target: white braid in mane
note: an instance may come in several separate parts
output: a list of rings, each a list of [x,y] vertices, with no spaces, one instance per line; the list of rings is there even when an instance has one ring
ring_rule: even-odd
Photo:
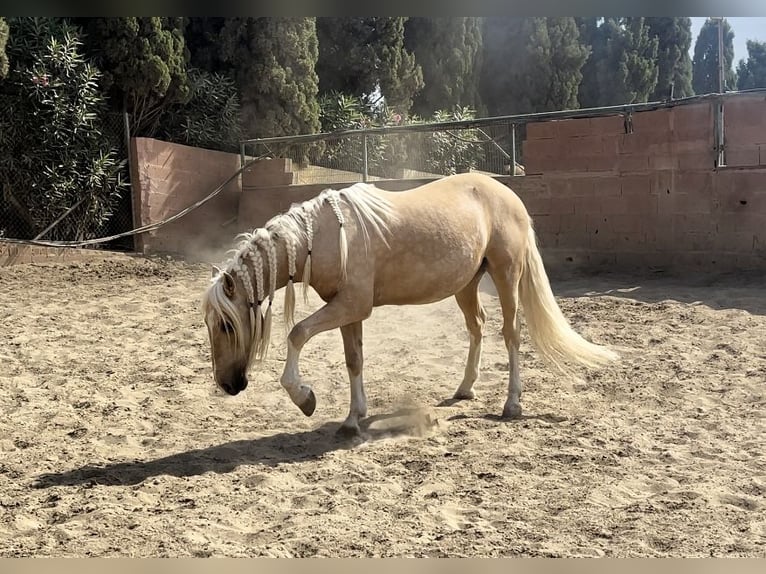
[[[294,278],[296,271],[296,265],[297,251],[296,244],[290,235],[284,235],[284,240],[288,263],[288,280],[285,291],[284,318],[286,332],[286,336],[294,325],[295,296],[294,283]]]
[[[230,323],[234,332],[235,344],[243,351],[248,340],[252,342],[248,366],[255,360],[260,361],[266,357],[271,335],[271,312],[275,293],[278,268],[276,241],[283,240],[285,247],[288,279],[285,296],[285,323],[288,333],[294,322],[295,296],[293,287],[298,249],[304,247],[307,253],[302,275],[304,299],[308,302],[308,289],[311,278],[313,240],[321,209],[326,205],[331,208],[338,222],[340,265],[340,283],[346,280],[348,251],[346,228],[348,222],[343,211],[344,206],[350,209],[359,228],[366,251],[369,247],[370,232],[375,233],[388,246],[385,235],[389,232],[388,223],[395,218],[390,202],[379,196],[371,185],[358,183],[341,190],[326,189],[313,199],[292,206],[288,211],[269,220],[264,227],[241,235],[238,247],[223,269],[214,278],[203,299],[204,310],[212,309],[219,319]],[[251,330],[246,335],[243,323],[232,300],[226,296],[223,286],[224,272],[237,277],[243,285],[250,309]],[[268,271],[269,286],[268,291],[269,302],[264,317],[263,310],[266,291],[264,269],[264,258]]]
[[[341,280],[345,282],[346,276],[347,251],[348,252],[346,231],[344,227],[344,219],[340,204],[340,193],[335,190],[327,190],[327,200],[331,207],[339,223],[339,248],[340,258]]]
[[[310,212],[305,209],[303,204],[297,214],[302,218],[305,224],[305,229],[307,245],[307,254],[304,266],[302,281],[302,290],[305,304],[309,304],[308,291],[310,283],[311,273],[311,266],[313,242],[313,217]]]
[[[254,334],[253,344],[251,348],[251,356],[250,363],[254,359],[258,361],[263,360],[262,337],[264,327],[263,322],[264,318],[262,310],[262,305],[264,298],[263,275],[263,261],[260,252],[255,247],[247,252],[253,267],[257,293],[257,299],[254,312],[255,318],[255,324],[252,330]]]
[[[269,300],[264,319],[261,341],[257,342],[260,348],[259,359],[262,360],[266,358],[271,337],[272,317],[272,309],[275,292],[277,266],[276,255],[276,248],[271,235],[268,230],[264,228],[260,228],[255,231],[253,235],[253,243],[258,247],[264,250],[269,271]],[[258,278],[259,284],[263,285],[263,276]]]

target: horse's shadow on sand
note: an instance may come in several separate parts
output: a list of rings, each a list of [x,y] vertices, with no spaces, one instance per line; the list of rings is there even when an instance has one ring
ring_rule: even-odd
[[[539,420],[548,423],[560,423],[566,421],[567,417],[554,414],[555,413],[529,414],[523,414],[516,418],[509,419],[497,414],[493,414],[473,415],[464,413],[461,413],[450,416],[447,420],[453,420],[477,418],[503,423],[518,423],[533,420]],[[437,404],[437,407],[450,407],[461,402],[461,399],[446,399]]]
[[[67,471],[41,474],[32,485],[33,488],[48,488],[58,486],[122,486],[139,484],[149,478],[161,475],[180,477],[196,476],[211,472],[222,474],[231,472],[244,465],[259,465],[273,467],[282,464],[315,460],[330,452],[354,448],[361,443],[400,436],[421,436],[430,428],[438,425],[438,421],[418,409],[404,408],[394,412],[370,416],[360,422],[360,436],[347,437],[337,432],[340,426],[339,422],[328,422],[315,429],[297,432],[285,432],[252,439],[233,441],[205,448],[190,450],[152,460],[111,463],[100,465],[88,465]],[[532,419],[540,419],[549,422],[560,422],[567,418],[547,415],[523,415],[512,423]],[[509,422],[496,415],[478,415],[478,419]],[[477,417],[470,415],[454,415],[446,420]],[[436,406],[448,406],[451,401],[445,401]]]
[[[204,448],[190,450],[152,460],[111,463],[100,465],[88,465],[67,471],[41,474],[31,486],[35,488],[48,488],[56,486],[134,485],[154,476],[167,475],[178,477],[189,477],[211,472],[222,474],[231,472],[243,465],[259,465],[273,467],[281,464],[315,460],[330,452],[349,449],[362,443],[398,436],[417,435],[426,427],[433,424],[429,417],[417,422],[417,414],[407,408],[396,412],[370,416],[360,422],[361,435],[349,437],[337,433],[339,422],[328,422],[315,429],[297,432],[285,432],[253,439],[238,440]],[[403,419],[403,423],[395,424],[396,419]]]

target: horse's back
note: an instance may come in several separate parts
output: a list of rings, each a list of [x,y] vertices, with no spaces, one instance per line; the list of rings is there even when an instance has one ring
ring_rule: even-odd
[[[403,192],[380,192],[391,203],[397,220],[390,222],[387,245],[376,253],[377,288],[381,296],[378,303],[423,302],[437,300],[452,294],[468,283],[478,271],[488,251],[513,245],[523,245],[528,219],[523,203],[511,189],[491,177],[482,174],[468,173],[443,178]]]
[[[396,192],[382,192],[396,207],[399,211],[427,211],[453,213],[458,216],[463,217],[475,210],[477,206],[484,210],[488,210],[502,217],[527,218],[527,212],[520,198],[511,188],[492,177],[481,173],[471,172],[449,176],[429,182],[409,190]]]
[[[472,172],[442,178],[403,192],[384,192],[386,198],[393,204],[400,221],[392,226],[401,237],[410,242],[428,239],[435,236],[456,242],[470,243],[469,238],[475,237],[485,246],[492,242],[509,243],[524,243],[530,222],[530,217],[520,197],[503,183],[485,174]],[[423,233],[430,237],[420,237]]]

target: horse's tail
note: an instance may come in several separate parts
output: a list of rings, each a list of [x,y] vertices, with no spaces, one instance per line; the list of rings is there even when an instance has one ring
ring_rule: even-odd
[[[536,348],[546,360],[563,371],[568,373],[567,363],[574,363],[593,368],[601,366],[617,359],[618,355],[608,348],[591,343],[575,332],[561,311],[554,297],[537,244],[536,234],[530,222],[524,265],[519,287],[519,294],[531,340]]]

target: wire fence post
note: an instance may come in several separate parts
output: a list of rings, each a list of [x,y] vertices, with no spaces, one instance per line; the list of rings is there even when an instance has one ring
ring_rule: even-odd
[[[720,102],[720,141],[719,164],[721,166],[725,166],[726,164],[725,132],[725,127],[724,123],[725,117],[725,110],[723,97]]]
[[[130,219],[131,223],[130,227],[134,229],[137,225],[136,216],[136,200],[134,190],[134,185],[138,185],[132,181],[132,165],[131,142],[130,118],[126,107],[123,110],[124,135],[125,141],[125,156],[127,161],[128,173],[130,184],[128,188],[130,195],[130,204],[131,208]],[[133,248],[135,250],[135,238],[132,238]]]
[[[723,116],[723,98],[721,95],[714,103],[714,136],[716,157],[715,162],[715,169],[725,165],[724,149]]]
[[[246,163],[246,144],[243,140],[240,143],[240,168],[243,169]],[[242,171],[239,176],[240,191],[244,189],[244,171]]]
[[[512,130],[511,135],[511,140],[512,142],[511,149],[512,147],[510,173],[512,176],[516,176],[516,160],[517,156],[516,151],[516,125],[514,122],[511,126]]]
[[[363,182],[368,182],[368,140],[366,132],[363,136]]]

